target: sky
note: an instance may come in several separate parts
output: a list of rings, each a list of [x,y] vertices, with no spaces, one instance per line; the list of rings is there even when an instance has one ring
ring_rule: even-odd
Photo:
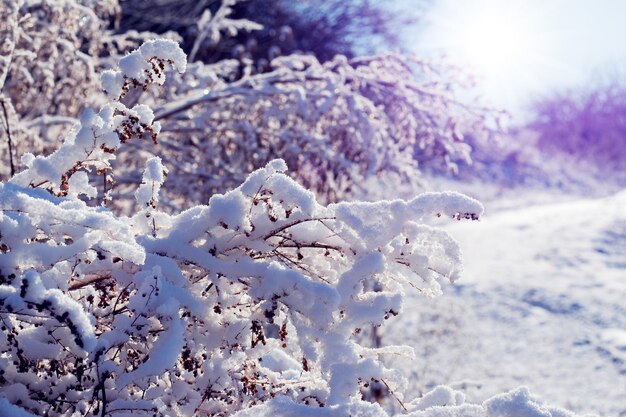
[[[528,102],[557,89],[575,88],[608,80],[612,77],[626,76],[626,0],[432,0],[431,4],[407,40],[409,48],[422,56],[439,56],[443,54],[451,61],[475,73],[479,81],[479,93],[489,102],[516,112],[523,111]],[[400,0],[406,8],[418,5],[423,0]]]

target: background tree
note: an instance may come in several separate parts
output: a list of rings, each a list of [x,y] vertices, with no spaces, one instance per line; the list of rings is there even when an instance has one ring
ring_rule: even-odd
[[[203,14],[214,16],[225,3],[232,9],[231,18],[239,20],[247,19],[263,26],[255,31],[239,31],[224,39],[215,36],[204,38],[195,57],[209,63],[231,58],[243,57],[250,58],[264,69],[269,61],[279,55],[288,55],[294,53],[309,53],[314,55],[322,62],[332,59],[336,55],[343,55],[351,58],[357,55],[370,54],[386,49],[400,49],[399,37],[407,26],[415,22],[418,7],[425,5],[420,2],[412,5],[412,9],[402,17],[387,4],[365,0],[354,0],[348,1],[332,0],[323,2],[315,1],[259,0],[238,2],[217,0],[185,1],[121,0],[120,30],[124,31],[130,29],[162,33],[169,30],[177,31],[183,38],[183,49],[190,53],[200,34],[197,23]]]

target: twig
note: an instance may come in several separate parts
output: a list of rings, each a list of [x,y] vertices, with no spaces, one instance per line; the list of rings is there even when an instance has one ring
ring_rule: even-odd
[[[73,281],[70,285],[68,289],[70,291],[72,291],[77,290],[94,283],[108,279],[113,277],[110,275],[97,275],[99,276],[94,276],[81,281]]]
[[[12,137],[10,127],[8,116],[4,99],[0,99],[0,103],[2,107],[5,123],[5,130],[7,134],[8,138],[8,146],[10,166],[10,174],[12,178],[15,173],[15,169],[13,159],[12,141]]]
[[[390,387],[386,381],[382,378],[379,380],[381,380],[391,394],[397,401],[406,413],[408,410],[404,404],[397,396],[395,393]]]
[[[323,220],[335,220],[337,217],[316,217],[312,218],[307,218],[298,220],[285,224],[278,228],[266,234],[262,239],[266,240],[289,228],[305,222],[315,221],[319,221],[323,223]]]
[[[97,392],[100,391],[102,392],[102,399],[101,403],[102,403],[101,417],[103,417],[108,413],[106,412],[107,404],[105,382],[107,378],[107,372],[101,375],[99,371],[98,362],[96,362],[96,371],[98,378],[98,384],[95,388],[95,395],[97,395]]]

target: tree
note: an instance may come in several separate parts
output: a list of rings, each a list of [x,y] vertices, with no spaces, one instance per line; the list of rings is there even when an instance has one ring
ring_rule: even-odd
[[[1,0],[0,5],[0,98],[0,130],[2,137],[0,144],[0,177],[5,179],[21,167],[19,158],[26,152],[49,153],[60,144],[59,136],[76,122],[76,118],[85,107],[102,105],[105,101],[98,78],[98,70],[106,66],[109,59],[115,60],[119,53],[138,45],[145,38],[140,34],[112,35],[107,29],[109,22],[118,12],[118,3],[107,1],[27,1]]]
[[[385,175],[395,177],[398,181],[415,182],[424,166],[454,169],[456,161],[469,161],[469,147],[464,144],[462,131],[472,129],[477,136],[490,134],[485,119],[495,115],[484,109],[465,105],[449,92],[458,86],[448,81],[447,74],[426,76],[435,70],[430,64],[393,55],[348,59],[340,57],[323,65],[311,56],[293,56],[274,59],[271,72],[250,76],[235,82],[224,82],[223,72],[230,70],[226,65],[218,67],[192,63],[187,75],[175,79],[168,91],[168,104],[156,107],[156,117],[164,126],[159,145],[166,148],[164,155],[172,160],[171,182],[176,182],[167,198],[172,201],[181,200],[181,193],[187,201],[201,202],[206,196],[232,188],[242,181],[247,173],[264,165],[276,157],[284,159],[291,168],[295,178],[325,201],[332,201],[358,194],[363,179]],[[123,154],[119,163],[124,166],[141,166]],[[126,183],[128,178],[118,177],[118,185]],[[415,157],[416,153],[423,158],[420,165]],[[204,181],[194,181],[201,174]]]

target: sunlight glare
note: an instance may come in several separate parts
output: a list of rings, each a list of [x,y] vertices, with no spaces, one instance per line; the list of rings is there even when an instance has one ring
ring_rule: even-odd
[[[518,97],[541,86],[543,81],[543,76],[552,68],[556,68],[559,64],[552,59],[554,55],[555,40],[560,34],[550,31],[550,24],[546,19],[553,11],[550,5],[537,0],[512,0],[508,1],[486,0],[465,0],[461,2],[453,0],[440,0],[435,3],[428,27],[422,35],[422,41],[433,51],[442,50],[454,62],[461,65],[470,73],[475,75],[484,96],[494,99],[501,103],[514,103]]]
[[[491,8],[477,11],[475,16],[470,16],[464,26],[459,27],[460,32],[459,39],[461,52],[465,60],[484,76],[497,77],[504,72],[514,71],[520,67],[524,67],[525,62],[533,52],[533,35],[531,30],[524,25],[523,16],[514,16],[512,10]]]

